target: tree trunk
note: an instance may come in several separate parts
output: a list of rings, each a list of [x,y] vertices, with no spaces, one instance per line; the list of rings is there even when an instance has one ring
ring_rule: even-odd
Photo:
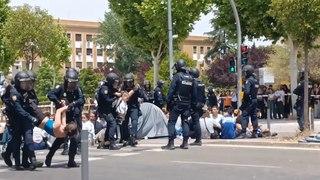
[[[309,51],[307,46],[305,42],[304,53],[305,64],[304,77],[304,107],[303,105],[304,111],[304,115],[303,113],[304,121],[304,129],[306,130],[310,130],[309,113],[308,102],[309,104],[309,91],[308,87],[309,83],[309,70],[308,59],[308,55]]]
[[[155,88],[157,86],[157,82],[159,78],[159,57],[157,56],[155,57],[153,57],[154,72],[154,84],[153,82],[154,86]]]
[[[292,39],[290,35],[288,35],[289,53],[290,71],[291,76],[290,77],[290,86],[291,94],[293,94],[293,90],[297,87],[297,74],[298,76],[297,61],[298,47],[297,45]],[[297,97],[292,95],[291,98],[292,103],[293,105],[296,101]],[[296,115],[296,111],[293,110],[292,112],[295,117]]]

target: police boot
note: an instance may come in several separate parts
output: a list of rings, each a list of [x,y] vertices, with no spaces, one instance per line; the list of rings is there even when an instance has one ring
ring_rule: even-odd
[[[197,140],[192,143],[190,143],[190,146],[201,146],[202,144],[201,140]]]
[[[73,159],[72,161],[68,161],[67,167],[70,168],[78,167],[81,165],[77,164]]]
[[[131,136],[129,139],[129,145],[133,147],[135,147],[137,144],[135,136]]]
[[[29,162],[28,161],[28,156],[24,155],[22,157],[22,166],[27,169],[28,168],[29,168],[31,163]]]
[[[42,167],[43,166],[43,162],[41,162],[37,161],[35,157],[32,157],[31,159],[30,170],[34,170],[38,167]]]
[[[7,152],[3,152],[2,151],[1,156],[6,164],[7,166],[12,167],[13,164],[12,163],[10,156],[5,153]]]
[[[188,149],[188,140],[186,139],[184,139],[182,144],[180,146],[181,149]]]
[[[168,150],[174,150],[175,149],[174,145],[174,141],[173,140],[169,140],[168,144],[166,146],[162,146],[161,149]]]
[[[117,146],[115,142],[113,141],[112,140],[109,146],[109,150],[119,150],[120,148],[121,147]]]

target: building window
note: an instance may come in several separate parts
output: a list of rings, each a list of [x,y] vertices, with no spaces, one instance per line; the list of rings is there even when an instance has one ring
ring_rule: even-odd
[[[87,62],[87,68],[93,68],[93,63],[91,62]]]
[[[77,68],[82,69],[82,62],[76,62],[76,66]]]
[[[67,62],[66,64],[65,62],[65,68],[68,69],[66,68],[71,68],[71,62]]]
[[[76,41],[82,41],[81,36],[81,34],[76,34]]]
[[[103,62],[98,62],[97,65],[100,69],[101,68],[103,67]]]
[[[81,55],[82,53],[82,48],[76,48],[76,55]]]
[[[200,54],[204,54],[204,47],[200,47]]]
[[[207,54],[211,49],[211,47],[207,47]]]
[[[67,33],[67,37],[70,41],[71,37],[71,34],[69,33]]]
[[[88,42],[92,42],[92,35],[90,34],[89,36],[87,33],[86,38],[86,39]]]
[[[97,49],[97,56],[103,56],[103,53],[102,49]]]
[[[197,54],[197,46],[193,46],[193,54]]]
[[[87,51],[87,55],[92,55],[92,49],[89,49],[88,47]]]

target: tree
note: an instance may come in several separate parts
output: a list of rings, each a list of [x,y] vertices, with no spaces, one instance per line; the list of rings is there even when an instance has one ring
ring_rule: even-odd
[[[170,75],[169,77],[170,72],[168,67],[169,65],[169,61],[168,57],[165,57],[162,64],[161,65],[159,71],[159,79],[163,80],[165,81],[167,86],[165,89],[165,91],[167,91],[170,84]],[[187,67],[195,67],[196,65],[196,61],[192,60],[188,55],[182,52],[177,52],[179,53],[175,53],[174,58],[176,61],[180,59],[181,59],[185,60],[186,66]],[[154,69],[150,69],[145,75],[145,79],[143,80],[148,80],[152,83],[155,84],[156,84],[156,82],[154,83],[154,77],[153,79]]]
[[[3,30],[8,18],[8,14],[10,13],[9,0],[0,0],[0,70],[4,72],[6,74],[8,74],[9,70],[9,68],[14,62],[15,61],[14,56],[15,53],[8,49],[8,44],[6,39],[3,33]]]
[[[94,95],[98,88],[99,82],[103,80],[104,78],[103,74],[99,74],[95,73],[93,69],[89,68],[85,68],[87,69],[83,69],[80,71],[79,80],[81,85],[83,85],[83,90],[85,95]]]
[[[49,63],[43,62],[41,66],[39,68],[37,72],[37,80],[35,89],[38,96],[46,96],[47,93],[57,85],[61,84],[63,82],[63,78],[62,74],[58,73],[56,75],[56,80],[54,83],[54,72],[52,71],[52,67],[48,64]]]
[[[315,40],[319,37],[320,33],[320,1],[310,0],[297,0],[293,1],[287,0],[272,0],[272,4],[270,14],[274,15],[285,31],[293,40],[297,42],[303,47],[304,55],[304,69],[305,67],[304,76],[304,124],[305,128],[310,128],[308,118],[308,85],[309,79],[308,75],[309,71],[309,52],[313,47]]]
[[[154,72],[154,82],[158,81],[159,68],[168,50],[167,48],[168,36],[167,6],[166,1],[158,0],[148,1],[150,0],[124,0],[120,2],[117,0],[110,0],[109,2],[111,10],[115,12],[120,18],[121,30],[126,38],[136,46],[151,54],[153,60]],[[176,0],[172,0],[172,12],[173,34],[178,35],[178,38],[173,42],[178,43],[182,40],[187,37],[189,32],[193,29],[193,23],[199,19],[201,13],[206,13],[210,8],[212,4],[211,0],[186,1]]]
[[[206,71],[209,81],[212,83],[216,86],[224,86],[229,87],[234,86],[238,83],[236,83],[237,78],[235,73],[229,73],[229,61],[231,58],[236,56],[235,53],[230,53],[226,55],[221,59],[217,58],[211,63],[210,68]],[[262,67],[266,64],[267,60],[272,52],[272,48],[266,47],[257,48],[254,46],[248,49],[249,58],[247,63],[253,65],[255,69],[261,68]]]
[[[276,46],[272,46],[274,53],[270,54],[269,58],[267,61],[267,68],[268,66],[271,70],[271,71],[278,82],[282,83],[285,82],[290,82],[290,76],[289,57],[288,53],[287,48],[286,46],[282,46],[274,45]]]
[[[50,46],[57,46],[57,42],[56,37],[63,37],[55,34],[56,33],[62,33],[59,28],[53,20],[53,17],[47,13],[47,11],[43,10],[38,7],[32,7],[28,5],[24,5],[13,8],[12,14],[11,12],[9,16],[4,29],[4,34],[7,40],[7,44],[10,48],[12,52],[16,52],[16,59],[20,57],[26,61],[26,69],[33,69],[33,63],[35,59],[40,58],[44,58],[48,57],[54,53],[56,53],[51,50],[57,49]]]
[[[115,68],[119,69],[122,73],[127,73],[135,71],[138,65],[142,62],[147,61],[151,61],[151,57],[143,51],[124,39],[122,32],[120,31],[120,27],[119,20],[116,14],[111,11],[105,13],[105,17],[104,21],[100,25],[100,33],[97,37],[96,42],[106,51],[108,56],[115,58]]]

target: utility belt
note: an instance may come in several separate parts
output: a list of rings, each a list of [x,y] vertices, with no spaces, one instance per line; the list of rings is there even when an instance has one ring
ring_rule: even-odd
[[[188,97],[180,96],[178,95],[174,97],[174,103],[178,105],[186,106],[190,106],[191,102],[191,99]]]

